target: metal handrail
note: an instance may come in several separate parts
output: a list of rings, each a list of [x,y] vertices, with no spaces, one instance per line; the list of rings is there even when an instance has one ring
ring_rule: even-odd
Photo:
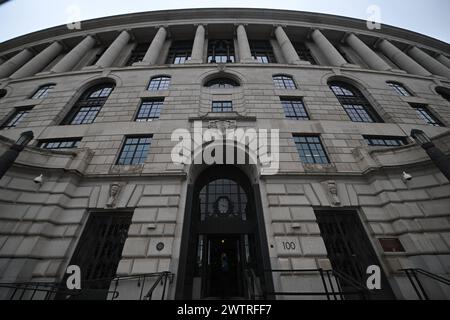
[[[419,299],[420,300],[430,300],[430,299],[421,282],[417,274],[424,276],[437,282],[441,283],[445,285],[450,286],[450,280],[441,276],[419,268],[409,268],[405,269],[398,270],[401,272],[405,272],[406,275],[411,284]]]
[[[137,286],[141,287],[139,299],[140,300],[146,299],[150,301],[159,283],[163,288],[161,300],[165,299],[167,289],[167,285],[173,283],[174,274],[167,271],[166,272],[143,274],[128,276],[120,276],[112,278],[103,278],[83,281],[84,285],[88,285],[88,288],[86,288],[79,290],[69,290],[64,284],[52,282],[31,282],[9,283],[0,283],[0,288],[9,289],[13,290],[8,300],[34,300],[37,293],[45,293],[43,300],[48,300],[53,299],[59,294],[63,295],[66,294],[68,298],[80,296],[84,293],[102,292],[107,293],[107,300],[117,300],[120,294],[118,287],[121,282],[133,280],[137,280]],[[113,287],[113,290],[108,290],[89,288],[89,286],[101,282],[110,282],[110,288]],[[147,279],[153,279],[157,278],[155,282],[145,296],[143,296],[143,290]],[[27,293],[31,294],[28,297]]]
[[[323,291],[317,292],[310,292],[306,291],[300,292],[264,292],[264,296],[323,296],[327,298],[327,300],[345,300],[345,297],[354,295],[359,296],[363,299],[369,299],[369,290],[349,276],[334,270],[324,270],[320,268],[318,269],[305,269],[283,270],[264,270],[268,273],[289,273],[318,273],[322,281]],[[344,281],[352,287],[352,291],[342,289],[340,281]],[[333,283],[333,276],[335,281],[336,287]]]

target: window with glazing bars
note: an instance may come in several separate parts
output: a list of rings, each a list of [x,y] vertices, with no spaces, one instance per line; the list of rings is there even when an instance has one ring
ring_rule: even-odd
[[[319,136],[310,136],[294,135],[294,139],[300,158],[303,163],[310,164],[328,164],[329,160]]]
[[[273,81],[276,88],[277,89],[295,90],[298,88],[297,87],[292,77],[291,76],[283,75],[275,75],[277,76],[273,76]]]
[[[310,62],[313,65],[317,65],[317,61],[315,59],[312,55],[311,50],[303,43],[293,43],[294,47],[301,60]]]
[[[235,57],[234,44],[232,40],[208,40],[208,63],[235,63]]]
[[[259,62],[265,64],[272,63],[276,63],[276,61],[270,41],[250,41],[250,45],[252,56],[255,59]]]
[[[121,152],[118,160],[116,165],[137,165],[145,163],[146,159],[147,159],[151,144],[152,136],[144,136],[142,137],[130,137],[126,138],[126,139]]]
[[[164,99],[159,99],[157,100],[147,100],[142,102],[135,120],[137,122],[148,122],[156,120],[160,118],[161,111],[164,103]]]
[[[17,127],[30,112],[32,108],[17,108],[14,112],[5,122],[1,127],[1,129],[11,129]]]
[[[171,77],[167,76],[159,76],[151,79],[148,89],[150,91],[159,91],[168,90],[170,86],[171,82]]]
[[[114,88],[113,84],[106,84],[94,87],[85,92],[74,107],[66,119],[62,124],[75,125],[86,124],[90,124],[94,122],[101,109],[107,100]]]
[[[205,87],[213,89],[231,89],[237,87],[239,87],[239,83],[231,79],[227,78],[218,78],[208,81],[205,85]]]
[[[303,120],[310,120],[309,116],[304,105],[303,101],[299,99],[295,99],[281,98],[281,102],[286,116],[286,118],[290,119]]]
[[[336,82],[330,84],[331,91],[332,90],[348,115],[353,122],[364,122],[368,123],[381,122],[381,118],[377,115],[370,104],[360,91],[352,86],[347,84]]]
[[[232,112],[233,110],[233,105],[231,101],[214,101],[212,104],[212,112],[219,113]]]
[[[132,66],[134,63],[141,62],[145,56],[146,53],[150,45],[150,43],[140,43],[142,44],[138,44],[132,52],[132,53],[126,65],[128,66]]]
[[[392,82],[387,82],[388,86],[392,88],[395,92],[402,96],[412,96],[410,92],[402,85],[400,83]]]
[[[56,150],[59,149],[71,149],[78,148],[80,144],[81,140],[81,138],[78,138],[74,139],[67,139],[49,140],[41,141],[39,144],[39,148],[46,149]]]
[[[380,146],[393,147],[407,145],[408,143],[407,139],[404,137],[397,137],[377,136],[364,136],[364,138],[366,142],[369,146]]]
[[[417,115],[424,121],[428,124],[434,126],[438,127],[442,127],[443,125],[430,111],[426,106],[422,105],[411,105],[416,111]]]
[[[55,86],[54,84],[48,84],[50,85],[45,85],[40,87],[34,94],[32,97],[32,99],[42,99],[47,97],[49,93]]]
[[[190,60],[191,58],[193,42],[191,41],[174,41],[172,44],[170,49],[168,55],[166,63],[169,64],[183,64]]]

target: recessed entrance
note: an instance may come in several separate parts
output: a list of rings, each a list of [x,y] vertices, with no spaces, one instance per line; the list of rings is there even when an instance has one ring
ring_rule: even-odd
[[[218,299],[223,298],[242,299],[249,298],[248,286],[249,282],[247,274],[254,274],[259,287],[265,287],[270,291],[273,285],[271,278],[266,275],[264,269],[270,269],[268,248],[258,184],[251,184],[246,174],[236,167],[232,166],[212,166],[205,170],[199,175],[194,184],[189,187],[180,258],[177,287],[177,299]]]

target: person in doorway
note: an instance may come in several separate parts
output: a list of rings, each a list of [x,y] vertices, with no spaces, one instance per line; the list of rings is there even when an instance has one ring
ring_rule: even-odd
[[[222,253],[221,258],[221,286],[222,290],[221,291],[224,298],[230,296],[231,292],[230,266],[228,257],[226,253]]]

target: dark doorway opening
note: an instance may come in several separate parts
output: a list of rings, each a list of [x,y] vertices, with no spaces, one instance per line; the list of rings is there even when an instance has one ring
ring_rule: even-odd
[[[376,290],[370,291],[370,298],[388,300],[395,299],[395,297],[378,258],[359,217],[356,211],[334,211],[317,211],[316,214],[319,225],[333,269],[348,278],[350,281],[340,280],[343,292],[353,292],[351,280],[353,280],[365,287],[369,275],[366,273],[369,266],[376,265],[380,267],[381,271],[381,290]],[[356,296],[347,295],[346,299],[354,299]]]

